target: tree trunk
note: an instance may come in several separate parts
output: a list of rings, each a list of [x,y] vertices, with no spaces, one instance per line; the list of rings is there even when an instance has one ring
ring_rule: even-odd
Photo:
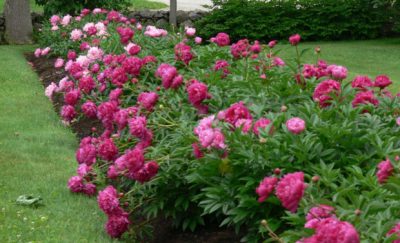
[[[7,42],[11,44],[27,44],[32,43],[32,35],[33,31],[31,15],[30,10],[29,0],[5,0],[4,13],[6,24],[6,35],[5,37]]]

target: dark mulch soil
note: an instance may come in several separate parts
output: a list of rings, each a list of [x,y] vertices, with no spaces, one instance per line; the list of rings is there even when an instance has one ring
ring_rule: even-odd
[[[206,226],[198,228],[195,232],[183,232],[180,230],[172,227],[172,222],[167,219],[159,218],[153,222],[154,230],[154,235],[152,240],[146,240],[146,243],[150,242],[157,243],[229,243],[240,242],[240,237],[236,235],[232,229],[219,228],[217,224],[206,222]],[[31,52],[24,55],[28,61],[39,76],[45,89],[52,81],[56,83],[67,75],[64,70],[56,70],[54,67],[55,58],[36,58]],[[92,128],[96,128],[96,134],[100,134],[103,130],[101,124],[98,120],[82,117],[79,121],[71,123],[71,130],[76,134],[77,139],[93,135]],[[63,95],[57,93],[53,98],[53,105],[58,115],[63,104]]]

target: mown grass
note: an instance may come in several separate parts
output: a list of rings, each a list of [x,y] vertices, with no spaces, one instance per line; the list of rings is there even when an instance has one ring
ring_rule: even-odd
[[[44,90],[37,76],[30,68],[23,55],[23,51],[30,51],[34,47],[24,46],[20,47],[0,46],[0,148],[0,242],[111,242],[102,228],[106,218],[98,208],[96,199],[70,193],[66,185],[68,178],[75,173],[76,163],[74,159],[74,152],[77,146],[76,139],[70,130],[62,126],[58,117],[51,104],[43,94]],[[17,197],[26,194],[43,197],[44,206],[37,208],[17,205],[15,201]]]
[[[161,2],[159,2],[155,0],[130,0],[131,2],[131,8],[132,10],[151,9],[160,9],[168,7],[169,6]],[[30,2],[30,7],[32,12],[39,12],[39,13],[43,12],[43,8],[35,3],[35,0],[29,0]],[[2,13],[4,8],[4,4],[5,0],[0,0],[0,13]]]
[[[300,50],[309,49],[304,55],[302,60],[309,63],[316,63],[316,55],[313,49],[318,46],[321,48],[321,58],[331,63],[346,66],[349,71],[349,75],[350,79],[359,74],[364,74],[373,77],[380,74],[388,74],[394,83],[391,88],[391,90],[396,92],[400,91],[400,38],[395,38],[391,39],[387,39],[362,41],[348,41],[326,42],[315,42],[301,43],[299,46]],[[277,48],[281,48],[282,50],[279,54],[283,59],[294,58],[296,52],[294,48],[289,45],[278,45]]]

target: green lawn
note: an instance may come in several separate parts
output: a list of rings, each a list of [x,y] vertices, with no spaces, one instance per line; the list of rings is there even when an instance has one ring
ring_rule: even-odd
[[[51,104],[44,95],[44,89],[35,73],[31,70],[24,57],[23,52],[33,50],[33,47],[25,46],[16,47],[8,46],[0,46],[0,85],[1,89],[0,102],[0,233],[0,242],[111,242],[102,227],[106,220],[104,215],[98,208],[96,199],[70,193],[66,185],[68,178],[75,173],[76,163],[74,157],[74,152],[77,147],[76,139],[70,130],[62,126],[59,118],[53,109]],[[25,206],[16,205],[15,201],[17,197],[24,194],[29,194],[42,197],[45,205],[36,209]]]
[[[169,6],[165,4],[156,0],[129,0],[132,2],[131,9],[137,9],[135,10],[146,9],[160,9],[168,7]],[[36,12],[43,12],[43,11],[42,7],[35,4],[35,0],[29,0],[30,2],[31,11]],[[5,0],[0,0],[0,13],[3,12],[4,4]]]
[[[299,47],[302,49],[312,49],[304,55],[304,61],[315,64],[316,56],[313,49],[317,46],[321,47],[321,58],[329,62],[346,66],[348,68],[350,78],[351,78],[358,74],[365,74],[373,77],[380,74],[386,74],[390,76],[394,83],[392,86],[391,90],[396,92],[400,91],[400,38],[396,38],[392,39],[375,40],[363,41],[349,41],[327,42],[315,42],[301,43]],[[282,48],[282,52],[278,54],[284,59],[287,58],[292,58],[295,54],[295,49],[288,45],[278,45],[277,48]]]

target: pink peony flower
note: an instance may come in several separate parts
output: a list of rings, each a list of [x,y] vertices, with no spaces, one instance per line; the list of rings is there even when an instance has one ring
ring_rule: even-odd
[[[193,59],[193,55],[191,51],[191,47],[182,42],[176,45],[174,49],[175,51],[175,59],[179,61],[181,61],[186,64],[184,65],[189,65],[189,62]]]
[[[293,35],[289,37],[289,41],[292,46],[294,46],[298,45],[299,41],[300,43],[301,37],[299,34],[294,34],[296,35]]]
[[[121,43],[125,45],[129,43],[129,41],[133,38],[134,34],[134,32],[131,28],[127,27],[123,27],[119,26],[121,27],[117,27],[117,31],[120,37],[120,39]]]
[[[396,234],[397,237],[398,238],[391,243],[400,243],[400,223],[397,223],[387,234],[386,236],[390,236],[394,234]]]
[[[348,72],[346,68],[342,66],[334,65],[329,65],[327,69],[328,73],[336,80],[344,80],[347,76],[347,72]]]
[[[68,182],[68,188],[69,188],[71,192],[77,193],[82,192],[84,188],[83,179],[82,177],[78,176],[74,176],[70,178]]]
[[[138,99],[138,103],[147,110],[150,111],[152,111],[154,107],[157,102],[159,97],[158,97],[157,93],[153,92],[143,92],[139,94]]]
[[[341,221],[335,218],[326,218],[319,221],[316,225],[315,231],[314,235],[308,238],[298,241],[298,243],[322,243],[326,242],[333,243],[360,243],[359,235],[354,226],[349,223],[345,221]]]
[[[379,104],[379,100],[375,97],[374,92],[370,90],[371,91],[366,91],[358,93],[356,95],[352,102],[352,106],[355,107],[356,107],[362,104],[371,104],[375,106],[378,106]]]
[[[294,213],[296,212],[300,201],[303,197],[304,191],[307,186],[304,182],[304,172],[296,172],[294,173],[286,174],[278,183],[276,187],[276,194],[278,198],[281,202],[284,207],[291,212]]]
[[[86,101],[81,107],[82,112],[89,118],[96,118],[97,114],[97,107],[95,103],[91,101]]]
[[[74,107],[70,105],[64,105],[61,109],[61,115],[64,120],[68,122],[72,121],[75,117],[77,114]]]
[[[145,135],[147,130],[146,125],[147,127],[147,121],[146,117],[142,116],[138,116],[138,117],[131,118],[129,121],[130,134],[138,138],[143,138]]]
[[[277,41],[275,40],[273,40],[268,43],[269,48],[273,49],[272,48],[277,44]]]
[[[159,167],[159,166],[155,161],[151,161],[147,163],[140,169],[140,170],[135,173],[135,178],[138,182],[143,183],[149,181],[157,174]]]
[[[285,66],[286,65],[284,61],[280,58],[279,57],[275,57],[272,62],[272,64],[275,66],[279,66],[277,67],[281,66]]]
[[[65,26],[69,25],[72,19],[72,16],[71,15],[67,15],[63,17],[60,23],[61,23],[61,25]]]
[[[216,43],[217,45],[221,47],[226,46],[228,46],[230,43],[230,38],[228,34],[224,33],[218,33],[216,37],[212,38],[211,41],[212,42]]]
[[[266,118],[262,118],[258,120],[257,120],[254,125],[253,128],[253,132],[257,135],[261,134],[260,133],[260,128],[263,129],[264,129],[272,123],[271,120],[270,120]],[[273,126],[272,125],[268,133],[272,134],[273,130]]]
[[[388,76],[384,75],[380,75],[375,78],[374,86],[376,87],[380,87],[378,88],[382,89],[392,84],[392,82]]]
[[[113,161],[116,157],[118,154],[118,149],[114,143],[112,139],[108,138],[106,139],[104,139],[100,144],[98,148],[98,155],[104,160],[109,161]]]
[[[104,51],[101,49],[97,47],[91,47],[88,51],[87,57],[93,61],[97,60],[101,60],[104,54]]]
[[[119,175],[117,170],[114,165],[111,165],[108,170],[107,173],[107,178],[112,179],[116,179]]]
[[[353,88],[357,88],[362,90],[366,90],[368,87],[372,87],[373,85],[372,81],[371,80],[368,76],[363,76],[359,75],[355,77],[351,84],[351,85]]]
[[[103,190],[99,192],[97,199],[100,209],[108,215],[117,215],[121,213],[121,209],[119,203],[118,195],[117,191],[112,185],[108,186]]]
[[[69,50],[67,56],[67,57],[69,60],[73,60],[76,59],[77,55],[75,51],[71,50]]]
[[[58,90],[58,86],[53,82],[48,86],[47,86],[45,90],[45,94],[51,101],[52,99],[52,97],[54,93]]]
[[[222,78],[223,76],[223,78],[227,76],[230,72],[228,68],[231,65],[225,60],[217,60],[214,65],[213,70],[216,71],[222,70],[223,72]]]
[[[96,147],[92,144],[86,144],[84,145],[79,147],[76,152],[76,159],[79,164],[85,164],[88,166],[89,166],[93,165],[96,161]]]
[[[315,229],[321,220],[327,218],[336,218],[336,216],[334,213],[335,209],[333,207],[326,205],[325,205],[322,204],[315,207],[311,208],[306,216],[306,221],[307,221],[304,227],[307,228],[311,228]]]
[[[128,177],[129,178],[134,179],[134,174],[141,169],[144,165],[144,161],[145,161],[143,153],[143,149],[136,148],[131,150],[126,151],[124,155],[120,156],[115,162],[115,167],[118,173],[119,172],[125,172]]]
[[[41,53],[41,56],[45,56],[48,55],[51,50],[51,48],[49,47],[47,47],[43,49]]]
[[[261,52],[262,48],[259,42],[260,41],[255,41],[253,45],[250,47],[250,51],[257,54]]]
[[[118,22],[120,20],[121,14],[118,12],[114,10],[110,11],[107,15],[107,20],[110,21]]]
[[[190,37],[194,36],[196,33],[196,29],[194,28],[189,27],[185,27],[185,34]]]
[[[259,197],[258,202],[264,202],[270,195],[274,190],[278,182],[278,178],[274,177],[265,177],[260,183],[258,187],[256,189],[256,193],[257,193]]]
[[[244,39],[240,40],[236,43],[232,44],[231,49],[231,53],[233,57],[238,58],[246,57],[248,56],[250,52],[250,48],[249,43],[247,39]]]
[[[129,226],[131,223],[126,212],[123,214],[113,215],[109,217],[107,222],[105,226],[106,232],[113,238],[120,238],[122,234],[128,230]]]
[[[77,89],[75,89],[70,91],[66,93],[65,92],[64,99],[65,104],[69,105],[74,106],[77,104],[81,97],[80,91]]]
[[[50,19],[50,23],[53,25],[57,25],[61,20],[61,17],[57,15],[53,15]]]
[[[141,47],[138,45],[133,43],[129,43],[125,48],[124,46],[125,51],[131,55],[134,56],[132,55],[136,55],[141,51]]]
[[[35,57],[38,58],[41,56],[42,50],[39,48],[37,48],[34,53]]]
[[[400,126],[400,117],[397,117],[396,122],[397,125]]]
[[[317,85],[314,91],[313,98],[315,102],[319,102],[320,107],[325,107],[329,106],[333,95],[337,96],[339,95],[341,91],[341,87],[340,83],[334,80],[325,80]]]
[[[112,102],[108,101],[110,102],[105,102],[100,104],[97,109],[97,117],[102,121],[103,125],[107,128],[111,128],[114,114],[118,109],[117,104],[114,102]]]
[[[223,119],[227,122],[233,125],[240,119],[252,119],[252,117],[249,110],[248,109],[241,100],[240,102],[234,104],[229,107],[224,113],[224,117]]]
[[[70,39],[73,41],[77,41],[81,39],[83,35],[83,32],[82,31],[78,29],[74,29],[74,31],[73,29],[70,35]]]
[[[202,42],[202,38],[200,37],[195,37],[195,39],[194,39],[196,44],[201,44]]]
[[[164,63],[160,65],[157,70],[155,76],[161,78],[163,87],[167,89],[171,87],[173,80],[178,74],[176,68],[168,64]]]
[[[193,151],[193,155],[194,155],[196,159],[200,159],[204,157],[204,153],[201,150],[198,143],[193,143],[192,145]]]
[[[145,30],[144,35],[154,38],[166,36],[168,33],[167,31],[163,29],[159,29],[154,26],[147,26],[146,28],[146,32]]]
[[[87,165],[88,164],[80,164],[77,170],[77,174],[81,177],[82,177],[82,178],[86,176],[92,171],[92,167]]]
[[[193,106],[199,110],[201,110],[203,101],[211,98],[211,96],[208,92],[208,88],[207,85],[197,80],[192,80],[188,82],[190,83],[187,88],[188,97],[190,102]]]
[[[83,193],[89,196],[92,196],[96,194],[96,185],[92,183],[88,183],[86,184],[85,184],[83,189]]]
[[[96,86],[96,84],[94,80],[91,76],[84,76],[86,77],[82,77],[79,81],[79,85],[78,86],[80,90],[87,94],[89,94]]]
[[[379,183],[381,184],[385,183],[390,176],[392,176],[394,169],[394,168],[390,160],[388,159],[386,159],[386,160],[379,163],[377,167],[378,169],[377,173],[376,174]]]
[[[243,133],[247,134],[251,129],[252,125],[252,119],[238,119],[236,123],[235,124],[235,128],[241,128]]]
[[[306,126],[305,121],[300,118],[296,117],[290,119],[286,122],[286,126],[288,130],[288,131],[294,134],[299,134],[303,132],[305,130]]]
[[[64,66],[64,60],[61,58],[57,58],[54,64],[55,69],[56,68],[60,68]]]

